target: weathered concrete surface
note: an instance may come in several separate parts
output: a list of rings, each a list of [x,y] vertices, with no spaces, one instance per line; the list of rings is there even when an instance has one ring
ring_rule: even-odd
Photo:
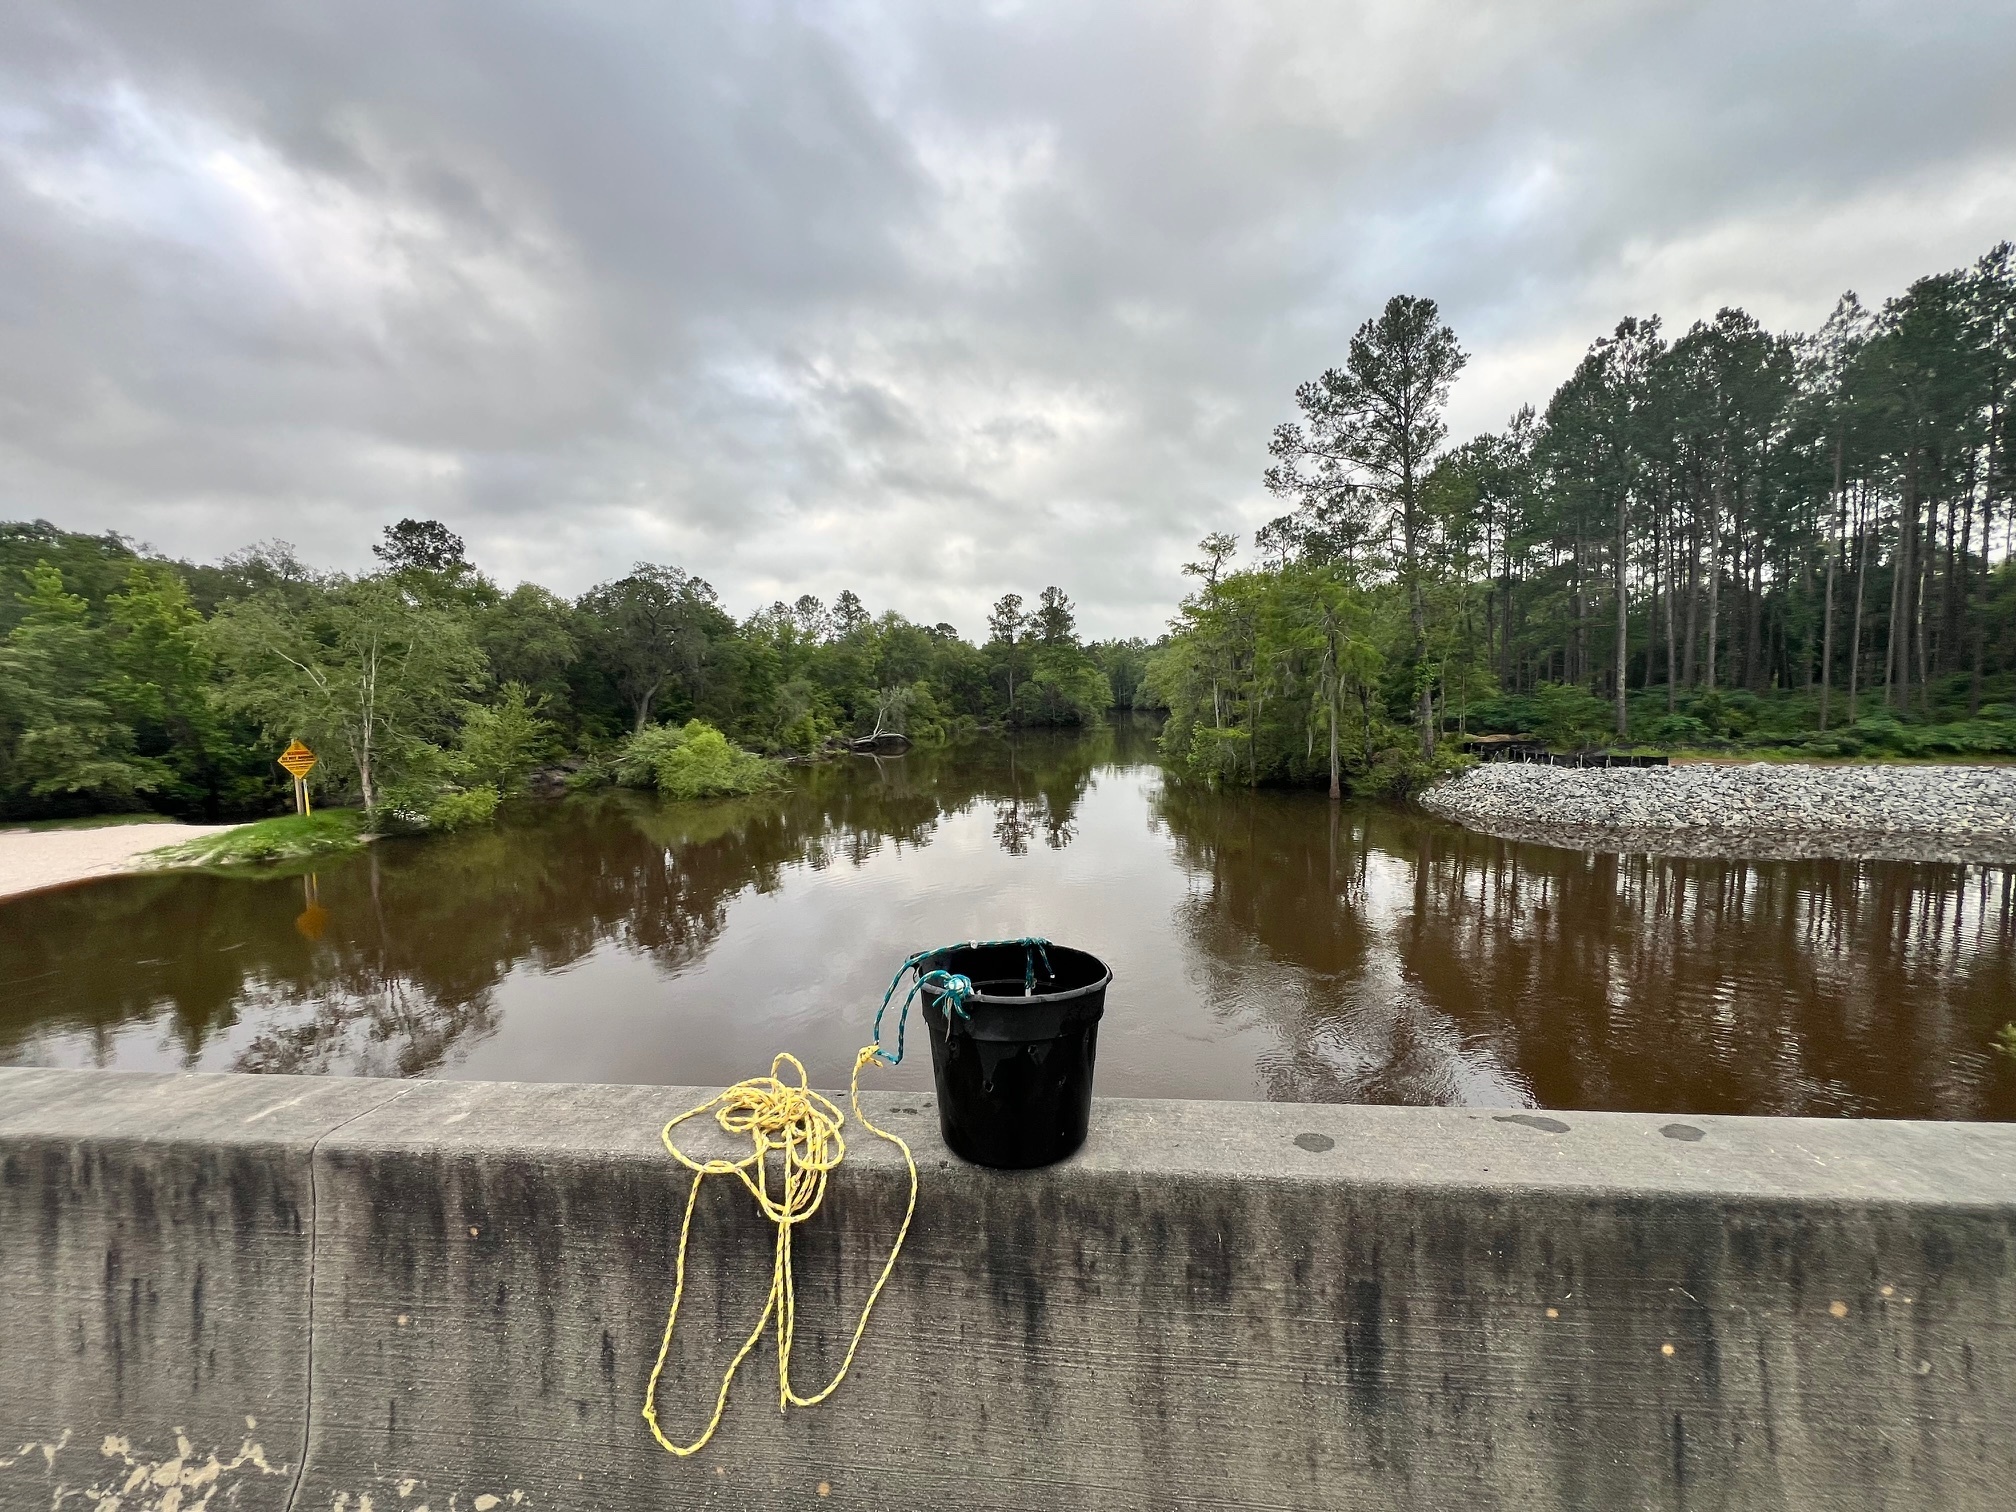
[[[0,1070],[0,1508],[284,1508],[301,1460],[307,1400],[310,1151],[316,1138],[403,1090],[384,1083]]]
[[[663,1319],[686,1180],[656,1145],[658,1122],[703,1094],[671,1089],[426,1083],[303,1142],[314,1146],[312,1403],[298,1507],[404,1509],[767,1507],[820,1503],[875,1508],[2007,1508],[2016,1465],[2016,1127],[1104,1101],[1083,1154],[1045,1173],[979,1172],[944,1154],[928,1099],[879,1097],[872,1108],[916,1144],[925,1175],[918,1222],[850,1379],[824,1407],[778,1416],[774,1365],[758,1351],[710,1448],[680,1461],[653,1447],[637,1411]],[[905,1185],[893,1151],[862,1137],[799,1252],[803,1384],[820,1378],[895,1229]],[[767,1281],[768,1235],[737,1186],[702,1200],[688,1310],[662,1410],[669,1427],[698,1431],[725,1354],[747,1334]],[[301,1362],[299,1286],[233,1280],[257,1345],[240,1352],[248,1399]],[[37,1270],[10,1206],[0,1285],[16,1312],[99,1294],[99,1276]],[[0,1159],[14,1160],[56,1109],[47,1084],[0,1078]],[[228,1265],[233,1237],[180,1225],[181,1264]],[[204,1430],[234,1455],[219,1369]],[[38,1224],[41,1175],[6,1194]],[[337,1090],[388,1085],[268,1079],[255,1086]],[[93,1391],[109,1389],[94,1311]],[[71,1417],[103,1434],[112,1419],[79,1408]],[[254,1248],[301,1260],[270,1231]],[[171,1380],[158,1410],[195,1399]],[[26,1399],[0,1378],[0,1405]]]

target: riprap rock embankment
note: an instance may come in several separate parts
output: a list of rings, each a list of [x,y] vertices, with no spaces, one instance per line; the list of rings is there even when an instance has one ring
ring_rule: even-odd
[[[2016,862],[2016,766],[1822,766],[1763,764],[1690,764],[1648,769],[1591,769],[1502,762],[1482,765],[1428,790],[1421,800],[1431,811],[1487,834],[1569,847],[1682,855]]]

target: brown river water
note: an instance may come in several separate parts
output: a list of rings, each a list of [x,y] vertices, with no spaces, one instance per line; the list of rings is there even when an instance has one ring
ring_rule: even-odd
[[[186,874],[120,878],[0,904],[0,1063],[711,1085],[761,1072],[779,1049],[799,1054],[819,1085],[842,1085],[895,967],[912,950],[972,938],[1038,934],[1100,954],[1115,972],[1099,1043],[1097,1090],[1112,1095],[1959,1119],[2016,1119],[2016,1060],[1994,1048],[1996,1030],[2016,1017],[2016,870],[1945,864],[1677,859],[1579,852],[1485,838],[1399,805],[1330,804],[1318,794],[1216,794],[1173,783],[1154,763],[1151,731],[1127,725],[1088,736],[1037,736],[798,770],[788,793],[684,806],[624,792],[518,805],[498,827],[467,835],[389,840],[309,874],[249,879]],[[872,1085],[928,1088],[928,1046],[913,1020],[908,1060]]]

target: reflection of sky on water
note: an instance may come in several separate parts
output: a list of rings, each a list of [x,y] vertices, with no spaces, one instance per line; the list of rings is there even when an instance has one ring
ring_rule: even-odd
[[[495,833],[390,843],[318,873],[311,912],[303,879],[131,878],[0,907],[0,1062],[718,1085],[762,1069],[780,1048],[802,1055],[821,1083],[842,1083],[896,963],[911,950],[958,939],[1042,933],[1098,952],[1116,971],[1100,1045],[1098,1086],[1105,1094],[1975,1117],[2016,1117],[2016,1070],[1988,1048],[2016,995],[2016,915],[2007,871],[1894,863],[1698,862],[1586,855],[1490,840],[1402,811],[1289,795],[1210,794],[1166,784],[1133,731],[817,767],[783,798],[678,807],[627,794],[532,808]],[[929,1049],[917,1025],[908,1060],[881,1084],[927,1086]]]

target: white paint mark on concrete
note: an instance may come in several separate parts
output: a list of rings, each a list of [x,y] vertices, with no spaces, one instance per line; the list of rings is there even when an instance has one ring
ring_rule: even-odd
[[[8,1468],[32,1453],[39,1453],[45,1461],[45,1471],[52,1469],[56,1455],[67,1445],[72,1435],[67,1428],[55,1443],[40,1443],[32,1441],[20,1444],[14,1456],[0,1459],[0,1469]]]
[[[375,1490],[370,1492],[337,1492],[330,1504],[329,1512],[378,1512],[374,1498],[396,1491],[400,1503],[396,1508],[387,1503],[382,1512],[430,1512],[430,1502],[413,1503],[411,1499],[421,1491],[424,1483],[420,1477],[407,1476],[394,1481],[387,1475],[375,1480]],[[449,1493],[446,1505],[447,1512],[495,1512],[506,1507],[530,1506],[531,1499],[523,1490],[514,1488],[507,1493],[482,1492],[472,1495],[465,1490]],[[108,1509],[94,1508],[92,1512],[112,1512]],[[194,1512],[193,1508],[183,1507],[179,1512]],[[215,1512],[226,1512],[221,1505]]]
[[[81,1504],[91,1512],[207,1512],[221,1491],[221,1504],[234,1503],[247,1470],[274,1477],[289,1472],[291,1465],[276,1467],[268,1462],[262,1446],[246,1438],[230,1461],[221,1458],[215,1448],[199,1453],[183,1429],[175,1428],[175,1453],[159,1459],[136,1448],[128,1436],[110,1432],[102,1438],[86,1484],[72,1484],[67,1478],[53,1487],[53,1507]],[[0,1461],[0,1467],[11,1465],[32,1450],[41,1452],[47,1473],[53,1477],[58,1458],[73,1437],[68,1431],[54,1444],[25,1444],[14,1459]]]

